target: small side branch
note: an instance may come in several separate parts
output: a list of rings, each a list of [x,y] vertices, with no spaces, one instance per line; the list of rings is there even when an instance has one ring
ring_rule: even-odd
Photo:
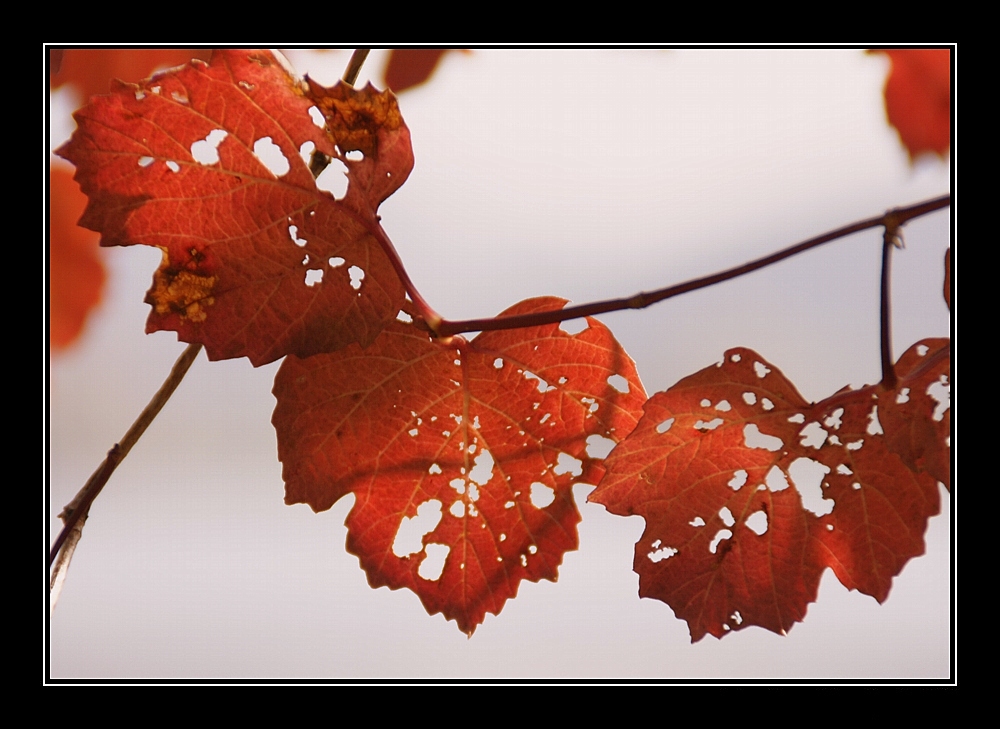
[[[75,497],[64,509],[60,515],[64,522],[64,527],[51,548],[49,558],[50,568],[55,561],[56,567],[50,581],[50,590],[56,591],[65,578],[72,552],[80,538],[83,524],[88,514],[91,504],[103,488],[114,471],[156,417],[181,382],[202,348],[202,344],[190,344],[175,363],[164,383],[121,440],[110,449],[106,458]],[[55,558],[63,552],[57,563]]]
[[[510,329],[537,326],[627,309],[640,309],[670,298],[732,279],[768,266],[831,241],[871,228],[894,226],[895,236],[902,225],[915,218],[949,206],[952,196],[947,195],[906,207],[893,210],[883,215],[860,221],[807,240],[765,257],[734,268],[651,292],[643,292],[630,297],[601,301],[552,311],[513,316],[456,321],[442,320],[436,325],[428,321],[428,327],[440,337],[466,332]]]

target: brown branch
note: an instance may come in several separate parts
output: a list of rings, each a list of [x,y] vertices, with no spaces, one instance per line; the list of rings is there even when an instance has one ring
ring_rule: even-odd
[[[910,206],[892,210],[882,215],[857,222],[807,240],[767,256],[731,269],[650,292],[642,292],[631,297],[608,300],[564,308],[559,310],[521,315],[456,321],[442,320],[436,326],[430,321],[426,322],[428,328],[441,338],[464,332],[511,329],[549,324],[577,318],[628,309],[640,309],[670,298],[732,279],[768,266],[831,241],[868,229],[893,225],[896,230],[910,220],[949,206],[952,196],[946,195]]]
[[[343,82],[353,86],[355,83],[362,67],[370,51],[368,48],[357,48],[352,54],[351,58],[342,78]]]
[[[52,565],[71,532],[86,518],[91,504],[103,488],[114,471],[156,417],[178,386],[202,348],[202,344],[190,344],[177,360],[163,384],[120,441],[109,450],[107,457],[60,515],[64,522],[64,527],[50,550],[49,564]],[[69,558],[60,560],[60,564],[68,569]],[[53,575],[51,586],[56,580],[56,575]],[[80,539],[78,534],[73,544]]]

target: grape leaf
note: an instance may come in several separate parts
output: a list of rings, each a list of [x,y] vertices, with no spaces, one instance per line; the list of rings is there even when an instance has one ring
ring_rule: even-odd
[[[635,427],[645,396],[633,363],[603,324],[588,318],[588,328],[572,336],[555,325],[482,333],[469,343],[459,336],[445,342],[432,340],[426,332],[402,321],[391,324],[367,350],[354,345],[338,352],[304,359],[288,357],[279,370],[273,390],[278,402],[273,417],[286,487],[286,504],[305,503],[320,512],[351,491],[358,498],[348,518],[348,551],[358,556],[372,586],[406,587],[417,593],[429,613],[441,612],[470,635],[489,613],[497,614],[523,580],[555,579],[564,552],[577,548],[578,513],[571,490],[573,482],[597,483],[602,474],[600,445],[609,447]],[[514,306],[505,315],[562,308],[565,300],[539,297]]]
[[[886,111],[889,123],[896,129],[912,160],[924,152],[931,152],[944,157],[950,146],[951,125],[950,49],[885,49],[877,51],[887,54],[891,61],[891,68],[884,90]]]
[[[900,456],[911,470],[926,472],[950,489],[950,339],[925,339],[910,347],[896,363],[897,387],[880,395],[880,418],[889,449]]]
[[[391,50],[384,74],[385,85],[389,88],[398,93],[426,82],[435,71],[445,53],[453,49],[433,48],[429,49],[409,48]]]
[[[57,350],[66,349],[78,339],[91,312],[100,303],[107,273],[98,254],[97,236],[92,232],[75,225],[86,204],[86,199],[72,178],[72,172],[54,164],[50,169],[49,258],[49,336],[51,346]]]
[[[211,52],[205,49],[179,49],[147,48],[119,49],[97,48],[77,49],[50,49],[50,87],[57,88],[67,83],[77,87],[85,100],[94,95],[107,93],[112,79],[119,79],[132,82],[145,78],[158,68],[164,68],[181,65],[193,58],[208,60]]]
[[[605,478],[589,498],[619,515],[643,515],[647,526],[635,549],[634,568],[640,578],[640,595],[664,600],[689,625],[692,641],[755,625],[783,634],[804,617],[825,568],[830,566],[845,586],[885,600],[894,577],[909,558],[923,553],[927,519],[939,510],[939,498],[935,479],[911,471],[888,447],[878,425],[877,388],[842,392],[811,406],[776,368],[749,349],[728,350],[722,362],[686,378],[647,401],[639,426],[607,457]]]
[[[90,200],[80,225],[102,232],[102,245],[146,245],[160,248],[164,257],[146,299],[152,306],[146,331],[174,330],[182,341],[203,343],[211,359],[247,356],[257,366],[291,353],[306,356],[355,343],[368,345],[399,310],[404,297],[403,286],[375,237],[381,233],[376,212],[379,204],[405,181],[413,162],[408,133],[392,95],[369,88],[356,91],[345,86],[328,89],[296,80],[270,52],[229,50],[215,52],[210,66],[198,60],[135,85],[117,83],[111,95],[98,97],[75,115],[79,128],[59,153],[78,167],[76,178]],[[348,167],[348,192],[342,201],[317,188],[304,155],[313,150],[342,161]],[[322,128],[309,115],[314,106],[319,117]]]

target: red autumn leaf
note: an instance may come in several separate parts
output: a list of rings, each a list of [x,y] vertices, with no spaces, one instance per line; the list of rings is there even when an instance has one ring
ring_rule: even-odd
[[[59,153],[77,166],[77,179],[90,201],[80,225],[102,232],[102,245],[146,245],[160,248],[164,257],[146,299],[153,306],[146,331],[175,330],[182,341],[203,343],[211,359],[246,356],[257,366],[291,353],[306,356],[356,343],[369,344],[395,315],[404,300],[404,289],[376,237],[383,236],[376,212],[379,204],[405,181],[413,162],[408,133],[392,95],[369,88],[358,91],[345,87],[326,88],[297,81],[269,51],[216,51],[210,66],[199,60],[136,85],[117,84],[112,95],[100,97],[75,114],[79,128]],[[349,189],[341,202],[317,187],[303,154],[311,150],[340,159],[348,168]],[[326,115],[326,129],[318,127],[309,113],[316,106]]]
[[[945,255],[945,259],[944,263],[945,267],[945,275],[943,287],[943,293],[946,304],[950,311],[951,307],[951,299],[950,295],[951,285],[950,248],[947,248]]]
[[[888,448],[877,424],[875,387],[843,392],[811,406],[776,368],[748,349],[728,350],[723,361],[689,377],[647,401],[642,419],[632,434],[607,457],[605,478],[589,498],[619,515],[642,515],[647,526],[635,550],[634,567],[640,578],[640,596],[660,598],[688,623],[693,641],[756,624],[781,634],[803,619],[825,568],[831,566],[843,584],[884,601],[894,578],[909,558],[923,553],[927,519],[938,511],[938,490],[933,478],[912,472]]]
[[[572,336],[555,325],[482,333],[469,343],[459,336],[443,344],[409,323],[395,322],[365,351],[355,345],[335,353],[302,359],[288,357],[277,374],[273,391],[278,401],[273,417],[289,504],[306,503],[319,512],[352,491],[358,498],[348,518],[348,550],[358,556],[372,586],[406,587],[417,593],[430,614],[441,612],[470,635],[489,613],[498,614],[506,600],[515,596],[521,580],[555,579],[564,552],[577,548],[578,512],[570,489],[575,481],[597,483],[603,472],[597,448],[616,442],[635,426],[645,396],[632,362],[602,323],[588,318],[589,328]],[[559,309],[566,301],[541,297],[513,306],[505,315]]]
[[[88,316],[101,300],[106,273],[98,254],[98,235],[75,225],[86,205],[86,198],[72,178],[72,172],[58,165],[50,167],[49,262],[49,299],[50,305],[49,330],[51,347],[58,350],[67,348],[79,338]]]
[[[397,93],[421,84],[427,81],[434,72],[439,64],[441,59],[450,49],[426,49],[404,48],[391,50],[384,74],[385,85]]]
[[[108,93],[112,79],[116,79],[128,82],[136,82],[147,77],[158,68],[166,68],[185,64],[193,58],[208,60],[212,51],[205,49],[181,49],[142,48],[132,49],[50,49],[50,86],[55,89],[67,83],[77,86],[85,100],[94,95]]]
[[[902,356],[895,366],[898,382],[896,389],[880,395],[880,402],[887,402],[880,410],[880,419],[889,449],[900,456],[910,469],[928,473],[950,489],[950,339],[926,339],[912,346]]]
[[[889,123],[898,131],[902,143],[908,150],[911,160],[926,152],[932,152],[944,157],[950,146],[951,125],[950,49],[882,49],[875,51],[884,53],[891,59],[891,67],[884,91],[886,111]]]

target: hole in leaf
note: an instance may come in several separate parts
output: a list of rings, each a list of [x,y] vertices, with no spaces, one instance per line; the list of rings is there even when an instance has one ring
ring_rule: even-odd
[[[722,412],[727,412],[733,409],[730,403],[726,400],[722,400],[716,404],[715,409]]]
[[[771,370],[762,363],[758,361],[754,363],[754,370],[758,377],[763,379]]]
[[[711,406],[711,401],[708,399],[702,399],[699,403],[701,407],[706,408]]]
[[[929,349],[926,345],[919,344],[916,349],[918,355],[922,357],[926,355],[926,354]]]
[[[331,268],[336,268],[342,265],[346,262],[344,258],[338,257],[332,257],[328,259],[328,263]]]
[[[171,160],[166,161],[166,165],[171,171],[175,173],[179,172],[180,168],[179,164],[175,161]]]
[[[143,156],[138,159],[138,165],[143,168],[147,167],[153,163],[154,158],[150,156]]]
[[[788,471],[794,485],[799,494],[804,508],[817,516],[823,516],[832,512],[835,505],[833,499],[823,499],[822,484],[823,477],[830,472],[829,467],[812,459],[799,457],[789,466]]]
[[[314,124],[321,129],[325,127],[326,120],[320,109],[315,106],[311,106],[308,111],[308,113]]]
[[[743,392],[742,396],[743,400],[749,405],[753,405],[757,402],[757,398],[755,393],[747,391],[749,392]]]
[[[460,494],[465,494],[465,479],[461,478],[454,478],[448,484]]]
[[[397,313],[396,320],[405,323],[412,323],[413,320],[411,316],[404,311],[401,310]]]
[[[191,145],[190,152],[193,158],[202,165],[212,165],[219,162],[218,148],[222,141],[228,136],[228,131],[217,129],[210,132],[205,139],[195,142]]]
[[[946,376],[942,374],[938,381],[933,382],[927,387],[926,394],[935,400],[936,404],[932,417],[934,421],[939,422],[943,420],[944,414],[950,407],[950,385]]]
[[[495,369],[500,369],[503,367],[504,363],[503,359],[499,357],[498,357],[494,360],[493,365]]]
[[[717,514],[726,527],[731,527],[735,524],[735,520],[731,511],[728,507],[722,507]]]
[[[360,161],[364,160],[364,153],[360,150],[352,150],[347,152],[344,156],[349,160],[354,161]]]
[[[533,482],[531,485],[531,493],[530,497],[532,505],[536,508],[540,509],[548,506],[554,502],[554,490],[550,487],[539,482]]]
[[[909,401],[909,393],[910,389],[907,387],[903,387],[897,395],[896,402],[897,404],[901,404],[905,403]]]
[[[772,466],[766,476],[765,481],[768,488],[771,492],[779,492],[787,489],[789,485],[784,473],[776,466]]]
[[[759,536],[763,535],[767,531],[768,525],[767,515],[765,511],[761,510],[751,514],[745,519],[745,526]]]
[[[495,462],[490,452],[484,449],[474,460],[474,465],[469,474],[469,479],[482,486],[486,485],[493,476]]]
[[[616,374],[608,377],[607,382],[609,385],[622,394],[626,394],[630,391],[628,382],[626,378],[618,374]]]
[[[341,160],[334,158],[315,180],[316,187],[333,195],[335,199],[340,200],[345,196],[348,188],[349,182],[347,175],[347,168]]]
[[[307,239],[302,239],[297,237],[298,227],[294,225],[289,225],[288,231],[291,239],[297,247],[303,247],[307,245]]]
[[[713,420],[706,422],[699,419],[693,426],[695,430],[709,431],[717,428],[725,422],[720,418],[714,418]]]
[[[650,552],[649,552],[647,556],[650,561],[657,563],[665,559],[668,559],[678,553],[677,548],[667,547],[663,547]]]
[[[428,470],[428,474],[441,474],[442,470],[438,463],[432,463]]]
[[[798,435],[802,438],[800,442],[802,446],[809,446],[818,449],[822,447],[826,441],[828,433],[822,428],[818,422],[812,421],[801,430]]]
[[[733,478],[726,484],[735,491],[738,491],[744,485],[745,485],[748,479],[748,471],[741,469],[734,472]]]
[[[289,172],[290,168],[290,164],[278,145],[274,143],[271,137],[267,136],[257,140],[254,144],[253,151],[258,160],[278,179]]]
[[[300,146],[299,151],[300,157],[307,166],[312,162],[312,155],[315,149],[315,144],[311,141],[306,141]]]
[[[847,450],[854,451],[859,450],[863,445],[863,439],[859,439],[856,441],[850,442],[846,444]]]
[[[425,580],[432,581],[438,580],[443,572],[447,557],[450,552],[450,546],[436,543],[428,543],[425,548],[426,555],[418,569],[418,576]]]
[[[845,464],[838,465],[836,470],[838,474],[845,475],[853,475],[853,471]]]
[[[592,458],[596,458],[605,459],[615,446],[615,442],[610,439],[600,435],[594,434],[587,437],[587,454]],[[548,415],[547,415],[539,422],[544,422]]]
[[[741,357],[739,354],[735,354],[731,356],[731,361],[735,363],[735,362],[739,362],[741,361]]]
[[[719,545],[722,541],[732,537],[732,532],[728,529],[720,529],[713,538],[709,546],[710,553],[715,554],[717,551]]]
[[[320,269],[310,269],[305,272],[305,285],[311,287],[322,282],[324,271]]]
[[[661,434],[666,433],[672,426],[674,422],[675,418],[669,418],[659,423],[656,427],[656,431]]]
[[[774,452],[779,450],[783,445],[783,441],[777,437],[761,433],[757,425],[752,423],[744,427],[744,433],[745,445],[749,448],[760,448]]]
[[[440,522],[442,517],[442,503],[436,499],[431,499],[421,504],[417,509],[417,514],[412,517],[403,517],[393,542],[392,551],[398,558],[405,558],[420,551],[423,547],[422,541],[424,536],[434,530]]]
[[[582,461],[565,453],[559,453],[557,464],[552,471],[556,475],[571,474],[575,477],[582,475]]]
[[[688,524],[694,527],[701,527],[706,525],[706,523],[702,517],[697,516]]]
[[[773,403],[769,399],[765,397],[766,398],[762,398],[761,402],[762,408],[766,411],[771,411],[774,407]]]
[[[464,502],[460,500],[456,500],[452,505],[449,510],[452,515],[457,518],[462,518],[465,514],[465,506]]]
[[[359,290],[365,277],[365,273],[364,270],[357,266],[351,266],[348,270],[350,277],[350,285],[355,290]]]
[[[841,427],[842,421],[842,416],[844,412],[844,408],[838,408],[824,420],[824,425],[829,428],[837,430]]]
[[[564,332],[570,335],[575,335],[590,328],[586,318],[578,318],[561,322],[559,328]]]
[[[868,423],[866,427],[866,432],[870,435],[877,435],[884,434],[878,416],[877,405],[872,407],[872,411],[868,414]]]
[[[529,371],[525,371],[522,376],[526,379],[534,379],[538,381],[538,392],[543,393],[556,388],[548,384],[547,382],[537,375]]]

